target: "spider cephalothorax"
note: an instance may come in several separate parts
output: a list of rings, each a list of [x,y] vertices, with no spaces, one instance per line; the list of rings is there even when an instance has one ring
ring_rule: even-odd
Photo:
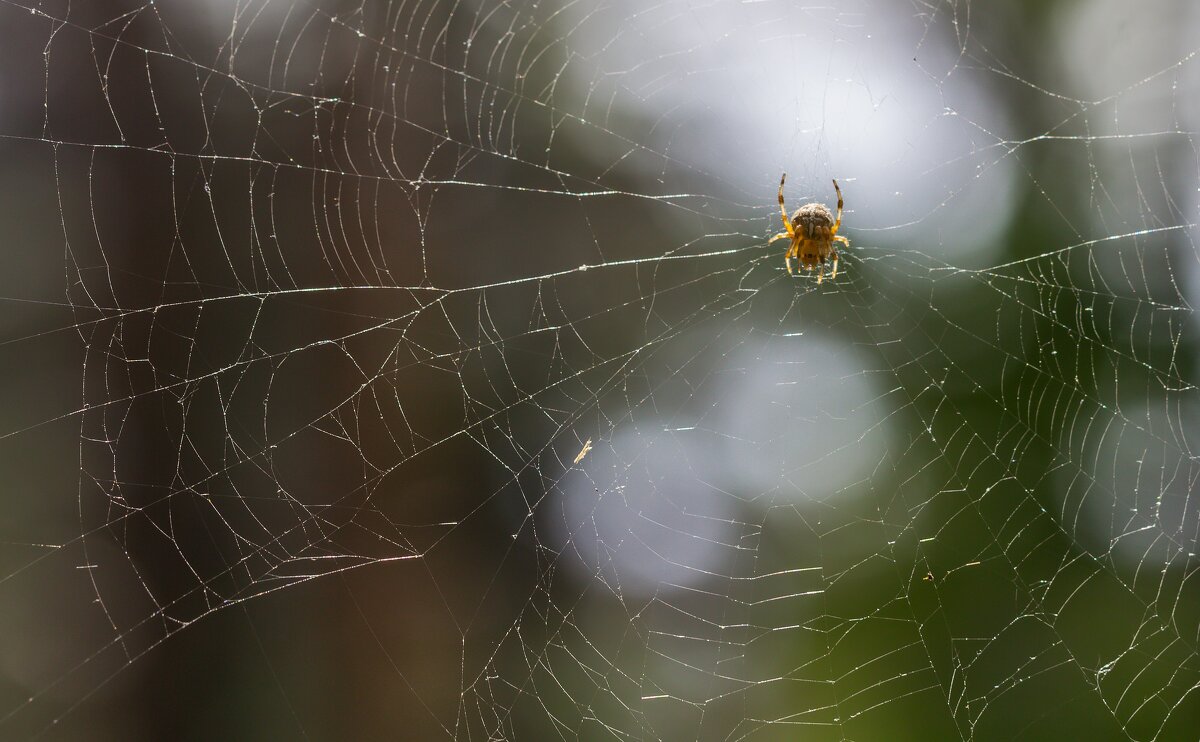
[[[789,273],[793,272],[791,259],[797,256],[804,269],[810,271],[819,265],[818,284],[823,280],[824,264],[827,258],[832,260],[831,278],[836,278],[839,255],[833,243],[838,242],[848,246],[849,240],[838,234],[843,208],[842,196],[836,180],[833,184],[838,197],[836,218],[823,203],[810,203],[800,206],[789,219],[784,203],[783,189],[786,176],[784,172],[779,186],[778,199],[786,231],[773,236],[768,244],[782,238],[790,238],[791,244],[785,255],[785,264]]]

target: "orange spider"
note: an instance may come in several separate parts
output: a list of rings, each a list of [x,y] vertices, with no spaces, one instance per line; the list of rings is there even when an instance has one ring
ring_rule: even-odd
[[[799,207],[789,219],[784,203],[783,189],[786,176],[785,172],[781,178],[778,197],[782,217],[786,230],[772,237],[767,244],[783,238],[790,238],[791,244],[785,255],[785,264],[789,273],[793,273],[791,258],[798,257],[801,265],[810,272],[814,266],[819,266],[818,283],[822,283],[825,260],[832,255],[832,268],[831,279],[836,278],[839,255],[833,244],[837,241],[849,247],[849,240],[837,234],[840,227],[843,208],[843,200],[836,179],[833,184],[838,197],[836,221],[826,205],[819,203],[809,203]]]

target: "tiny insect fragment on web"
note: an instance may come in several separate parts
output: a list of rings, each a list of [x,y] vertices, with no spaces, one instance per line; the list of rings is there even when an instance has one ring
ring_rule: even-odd
[[[786,231],[775,235],[769,240],[768,244],[784,238],[790,239],[791,243],[785,255],[785,264],[789,273],[793,273],[791,259],[797,256],[802,267],[808,271],[818,266],[818,283],[822,283],[826,259],[832,259],[831,279],[836,278],[839,255],[834,245],[837,241],[849,247],[849,240],[837,234],[841,223],[843,208],[842,194],[835,178],[833,184],[838,197],[836,219],[824,204],[814,202],[802,205],[789,217],[785,208],[783,191],[786,173],[782,174],[778,194],[778,199]]]

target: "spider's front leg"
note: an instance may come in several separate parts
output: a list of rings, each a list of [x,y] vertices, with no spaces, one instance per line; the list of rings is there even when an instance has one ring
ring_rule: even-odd
[[[777,197],[780,208],[782,220],[789,235],[794,235],[794,229],[786,210],[783,191],[786,177],[786,173],[782,174]]]
[[[840,227],[843,210],[843,198],[839,187],[835,178],[833,179],[833,183],[837,196],[837,209],[835,222],[831,230],[831,234],[836,235]]]
[[[786,210],[783,190],[786,177],[786,173],[782,173],[777,197],[782,220],[786,231],[782,233],[777,234],[769,240],[768,244],[772,243],[779,239],[787,237],[793,241],[785,255],[785,264],[790,276],[793,272],[790,260],[794,256],[798,254],[798,241],[796,232]]]

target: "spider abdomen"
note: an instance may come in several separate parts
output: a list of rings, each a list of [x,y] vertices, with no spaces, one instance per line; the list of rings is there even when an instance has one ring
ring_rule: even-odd
[[[829,239],[831,235],[831,230],[834,223],[833,215],[825,205],[820,203],[808,203],[797,209],[792,218],[793,228],[808,239]]]

